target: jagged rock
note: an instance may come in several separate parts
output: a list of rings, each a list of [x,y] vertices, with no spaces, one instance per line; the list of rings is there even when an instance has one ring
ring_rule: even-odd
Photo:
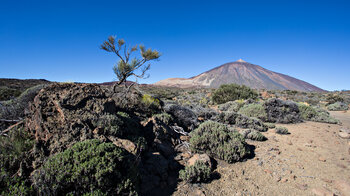
[[[301,119],[298,106],[295,102],[289,101],[285,101],[280,99],[274,98],[267,100],[263,105],[267,114],[267,120],[268,122],[277,123],[294,123],[301,122]]]
[[[90,84],[53,84],[41,90],[30,105],[28,110],[28,114],[26,118],[26,129],[35,136],[37,141],[45,144],[50,155],[62,151],[68,147],[72,146],[76,142],[94,138],[93,137],[93,131],[96,127],[93,126],[93,121],[98,117],[104,114],[115,114],[117,111],[114,101],[106,96],[103,91],[98,85]]]
[[[199,124],[198,120],[198,116],[191,110],[185,107],[178,105],[172,104],[168,104],[170,105],[166,105],[164,108],[166,112],[173,115],[175,119],[179,126],[181,126],[189,131],[191,131],[195,129]]]
[[[164,156],[168,158],[174,155],[175,151],[174,150],[175,145],[177,145],[179,141],[179,134],[177,133],[162,121],[158,119],[154,118],[149,118],[145,123],[144,121],[143,125],[147,131],[147,135],[146,137],[149,142],[153,145],[154,149],[155,150],[161,152]]]
[[[137,146],[132,142],[130,140],[117,138],[115,137],[109,136],[108,139],[114,143],[112,144],[114,144],[119,147],[123,148],[129,152],[135,155],[136,155],[137,151]]]
[[[210,158],[207,154],[194,154],[187,162],[187,166],[191,166],[195,164],[198,160],[199,161],[203,162],[211,168],[212,166]]]

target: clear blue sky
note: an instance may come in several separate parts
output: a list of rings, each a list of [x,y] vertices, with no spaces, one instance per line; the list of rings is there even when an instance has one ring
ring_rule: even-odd
[[[99,45],[110,35],[115,35],[126,40],[129,45],[141,43],[158,50],[163,54],[160,61],[153,63],[149,72],[150,78],[139,82],[143,83],[151,83],[170,77],[190,77],[201,73],[219,65],[237,60],[241,58],[251,63],[260,65],[270,70],[286,74],[311,83],[327,90],[350,89],[350,1],[331,0],[327,1],[296,0],[262,1],[204,1],[177,0],[149,1],[87,1],[66,1],[62,0],[28,1],[0,0],[0,78],[42,78],[54,81],[100,82],[111,81],[115,79],[111,68],[118,59],[114,56],[99,49]]]

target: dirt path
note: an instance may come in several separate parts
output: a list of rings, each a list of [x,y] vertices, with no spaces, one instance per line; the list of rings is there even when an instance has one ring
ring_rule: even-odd
[[[172,195],[333,195],[350,195],[350,140],[339,138],[338,133],[340,128],[350,128],[350,112],[332,112],[331,115],[342,121],[343,125],[334,125],[322,123],[308,122],[298,124],[282,125],[288,128],[291,133],[290,135],[279,135],[270,130],[263,134],[269,139],[264,142],[248,141],[248,143],[256,146],[254,158],[246,161],[233,164],[227,164],[224,162],[219,161],[216,171],[220,174],[220,178],[207,184],[183,185]]]

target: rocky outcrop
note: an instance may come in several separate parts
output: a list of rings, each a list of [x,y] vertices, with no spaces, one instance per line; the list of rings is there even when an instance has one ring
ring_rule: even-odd
[[[267,116],[267,122],[278,123],[293,123],[302,122],[301,118],[298,105],[294,102],[290,101],[285,101],[280,99],[274,98],[272,98],[265,102],[264,103],[263,105],[265,109]]]
[[[93,121],[99,116],[103,114],[114,114],[118,111],[113,100],[107,97],[98,85],[88,84],[54,84],[43,89],[34,99],[33,103],[29,106],[27,119],[26,120],[26,129],[35,136],[36,140],[45,144],[48,148],[50,154],[53,154],[69,147],[75,143],[75,142],[93,138],[93,131],[96,127],[93,126]]]

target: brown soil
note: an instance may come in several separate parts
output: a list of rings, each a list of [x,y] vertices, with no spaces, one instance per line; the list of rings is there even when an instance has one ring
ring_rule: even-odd
[[[207,184],[197,184],[193,185],[180,183],[176,192],[172,195],[329,195],[333,194],[338,195],[350,195],[350,140],[339,138],[338,133],[340,128],[350,128],[350,112],[331,112],[331,115],[340,120],[344,124],[336,125],[313,122],[307,122],[295,124],[280,125],[289,128],[290,135],[277,135],[273,130],[263,133],[269,140],[263,142],[251,141],[246,141],[250,144],[255,146],[255,157],[244,162],[240,162],[233,164],[228,164],[220,160],[215,171],[221,176]]]

